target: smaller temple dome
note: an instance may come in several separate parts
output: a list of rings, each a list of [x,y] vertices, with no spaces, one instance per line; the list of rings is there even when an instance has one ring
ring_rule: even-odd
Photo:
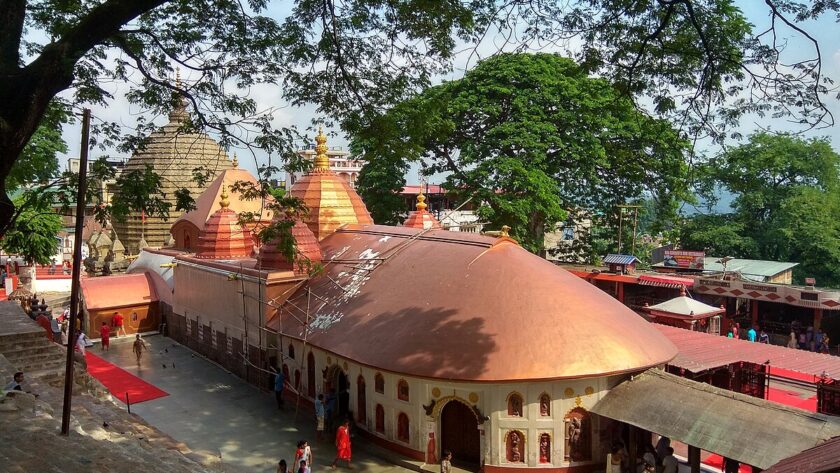
[[[212,259],[219,259],[242,258],[252,256],[254,244],[250,231],[242,228],[238,221],[238,215],[229,208],[228,194],[223,186],[219,202],[221,207],[211,215],[200,234],[195,256],[199,258]]]
[[[291,232],[296,244],[296,251],[298,263],[303,263],[307,260],[311,263],[319,263],[322,259],[322,255],[318,241],[315,236],[306,224],[300,220],[296,220]],[[260,267],[264,269],[293,270],[296,272],[305,272],[304,264],[295,264],[296,262],[290,262],[282,253],[278,248],[279,241],[274,240],[261,245],[258,259]]]
[[[402,226],[413,228],[422,229],[437,229],[442,227],[440,223],[427,209],[426,198],[422,191],[418,194],[417,199],[416,210],[411,212]]]
[[[316,140],[316,157],[313,169],[294,183],[290,191],[291,196],[302,200],[309,212],[304,221],[319,241],[336,231],[340,227],[347,224],[372,225],[373,221],[360,196],[347,182],[330,169],[327,153],[326,137],[320,128]]]

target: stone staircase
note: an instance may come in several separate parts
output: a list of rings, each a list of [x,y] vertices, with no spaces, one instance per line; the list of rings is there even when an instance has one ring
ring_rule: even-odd
[[[29,319],[15,303],[0,302],[0,380],[4,386],[16,371],[25,371],[25,389],[38,394],[37,398],[24,392],[0,399],[0,470],[13,473],[36,472],[88,473],[92,471],[110,473],[141,471],[192,473],[222,471],[218,459],[209,453],[195,452],[123,409],[123,405],[115,403],[103,385],[76,366],[71,411],[70,436],[59,435],[63,402],[65,348],[47,340],[42,328]]]
[[[65,372],[65,364],[66,348],[48,340],[42,328],[36,325],[38,331],[26,333],[0,334],[0,352],[16,370],[25,372],[28,378],[37,378],[48,383],[62,380]]]

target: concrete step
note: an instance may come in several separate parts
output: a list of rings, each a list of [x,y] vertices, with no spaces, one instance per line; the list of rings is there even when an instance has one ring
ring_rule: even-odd
[[[50,353],[51,354],[59,354],[64,352],[61,346],[57,344],[48,342],[35,344],[19,345],[18,348],[4,350],[0,348],[0,351],[6,358],[10,360]]]
[[[40,338],[46,339],[44,330],[33,322],[33,327],[31,331],[28,328],[26,332],[4,334],[0,335],[0,346],[9,343],[17,343],[32,340],[36,340]]]
[[[54,343],[49,341],[44,332],[41,332],[37,338],[29,338],[13,340],[0,341],[0,353],[4,353],[8,351],[13,351],[28,348],[42,347],[55,345]]]

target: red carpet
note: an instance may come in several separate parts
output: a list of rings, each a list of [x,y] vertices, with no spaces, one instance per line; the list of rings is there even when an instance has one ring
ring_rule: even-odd
[[[817,408],[817,399],[815,395],[808,398],[801,398],[798,393],[781,389],[774,388],[770,387],[768,393],[768,400],[809,411],[816,412]]]
[[[113,396],[126,403],[126,393],[131,404],[147,401],[169,395],[166,392],[120,368],[87,351],[86,356],[89,374],[104,384],[109,390]]]
[[[798,372],[775,367],[770,366],[770,374],[772,375],[798,380],[810,383],[815,383],[815,377],[816,376]]]
[[[702,461],[702,463],[708,466],[722,470],[723,466],[723,458],[716,454],[712,454]],[[752,473],[752,469],[750,466],[742,464],[739,469],[739,473]]]

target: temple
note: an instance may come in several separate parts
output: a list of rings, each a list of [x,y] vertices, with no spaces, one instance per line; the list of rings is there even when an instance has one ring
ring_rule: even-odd
[[[717,428],[718,417],[698,427],[689,420],[712,415],[704,410],[708,405],[738,421],[738,412],[756,419],[773,403],[681,378],[660,369],[676,361],[678,349],[661,330],[591,283],[523,249],[504,229],[495,236],[447,231],[426,211],[423,193],[403,226],[375,225],[356,191],[328,167],[326,137],[319,131],[314,168],[295,182],[290,192],[310,209],[299,221],[291,215],[275,215],[229,191],[232,181],[255,179],[242,170],[225,168],[198,200],[197,209],[180,217],[173,226],[169,247],[144,250],[122,277],[137,295],[124,295],[131,308],[114,307],[105,288],[92,287],[114,278],[89,279],[84,295],[91,329],[107,311],[131,310],[139,318],[129,326],[138,332],[156,323],[162,332],[254,384],[269,389],[273,368],[286,374],[289,396],[309,407],[319,393],[337,397],[337,417],[354,419],[355,431],[382,446],[432,466],[445,450],[453,450],[466,468],[492,473],[537,469],[548,472],[603,472],[605,459],[617,441],[626,444],[634,461],[637,447],[654,432],[686,442],[698,472],[700,447],[764,468],[840,433],[840,422],[817,414],[780,413],[777,420],[809,434],[764,453],[741,448],[746,439],[741,430]],[[277,240],[261,244],[253,235],[260,229],[241,225],[238,213],[249,212],[268,222],[288,219],[296,244],[290,249]],[[716,316],[719,311],[679,299],[666,307],[650,307],[652,313],[687,325]],[[657,413],[670,409],[685,409],[678,422],[667,423]],[[779,435],[785,427],[767,424],[765,435]],[[683,406],[683,399],[695,400],[693,406]]]
[[[172,222],[180,217],[182,212],[175,209],[176,202],[175,191],[179,189],[188,189],[193,196],[201,195],[207,187],[201,185],[193,179],[193,173],[197,168],[205,172],[213,179],[232,165],[220,145],[206,134],[190,130],[186,100],[178,94],[174,99],[175,105],[169,116],[169,122],[161,128],[150,134],[144,146],[132,155],[126,164],[123,172],[140,171],[149,166],[160,176],[162,184],[161,193],[165,201],[172,204],[166,219],[159,215],[145,215],[139,212],[130,213],[124,222],[113,222],[114,229],[130,254],[136,254],[141,248],[146,246],[161,247],[167,242]]]

